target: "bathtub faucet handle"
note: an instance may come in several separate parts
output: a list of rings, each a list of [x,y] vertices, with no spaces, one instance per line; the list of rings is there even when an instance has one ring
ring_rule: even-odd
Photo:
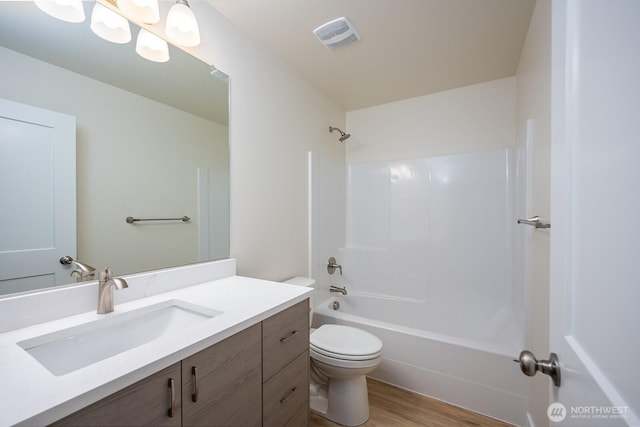
[[[342,266],[338,264],[337,263],[336,259],[334,257],[330,257],[328,261],[327,268],[327,270],[329,274],[333,274],[337,268],[338,269],[341,276],[342,274]]]

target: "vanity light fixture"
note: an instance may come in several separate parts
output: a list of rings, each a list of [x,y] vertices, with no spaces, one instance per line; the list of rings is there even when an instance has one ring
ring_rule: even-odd
[[[195,16],[189,5],[188,0],[177,0],[175,5],[172,6],[168,13],[166,22],[165,31],[166,35],[175,43],[183,46],[192,47],[196,46],[200,44],[200,38],[199,27]]]
[[[131,32],[127,16],[134,22],[140,22],[144,24],[156,24],[160,21],[159,0],[107,0],[102,3],[109,3],[108,7],[97,0],[92,11],[90,27],[95,34],[108,41],[120,44],[128,43],[131,39]],[[177,0],[168,12],[165,28],[165,36],[177,45],[188,47],[194,47],[200,44],[201,39],[197,20],[187,0]],[[85,21],[85,15],[82,0],[34,0],[37,6],[46,13],[56,18],[69,22],[79,23]],[[168,41],[142,28],[138,34],[136,45],[136,52],[144,58],[154,62],[165,62],[169,60]],[[124,17],[109,6],[116,7],[121,10]]]
[[[169,60],[169,54],[167,42],[154,34],[146,30],[141,28],[138,34],[136,45],[136,52],[144,58],[154,62],[165,62]]]
[[[127,19],[107,8],[99,3],[95,3],[92,13],[90,27],[95,34],[108,41],[119,44],[125,44],[132,40],[129,22]]]
[[[158,0],[117,0],[117,6],[128,16],[130,16],[139,21],[146,24],[155,24],[160,21],[160,17]]]
[[[85,15],[83,6],[81,0],[35,0],[36,6],[49,15],[58,19],[68,22],[75,23],[79,23],[85,21]]]

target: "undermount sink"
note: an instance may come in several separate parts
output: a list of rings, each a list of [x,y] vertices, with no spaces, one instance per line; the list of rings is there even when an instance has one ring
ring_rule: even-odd
[[[57,376],[66,374],[168,335],[178,334],[191,326],[224,313],[223,312],[178,300],[171,300],[127,312],[119,313],[95,321],[21,341],[17,343],[51,373]]]

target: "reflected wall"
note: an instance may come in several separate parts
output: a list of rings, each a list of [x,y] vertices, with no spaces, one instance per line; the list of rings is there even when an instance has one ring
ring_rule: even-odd
[[[205,168],[228,175],[228,127],[143,97],[0,47],[0,62],[13,65],[3,71],[4,78],[0,88],[0,96],[19,102],[75,116],[77,120],[77,179],[78,259],[100,268],[108,266],[118,275],[198,262],[198,168]],[[186,215],[193,219],[189,223],[174,222],[134,225],[125,223],[125,217],[180,217]],[[220,219],[226,222],[226,240],[220,239],[222,257],[228,256],[228,185],[226,192],[212,208],[221,210]]]

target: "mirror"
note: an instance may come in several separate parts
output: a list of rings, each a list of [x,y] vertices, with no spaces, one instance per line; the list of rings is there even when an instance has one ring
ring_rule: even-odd
[[[58,263],[59,257],[67,255],[98,269],[109,266],[116,275],[121,275],[229,257],[229,161],[228,138],[228,83],[211,75],[211,66],[170,45],[170,60],[165,63],[152,63],[135,54],[136,27],[131,23],[132,41],[122,45],[110,43],[96,36],[89,28],[93,2],[83,2],[87,19],[82,24],[72,24],[52,18],[37,8],[33,2],[3,1],[0,5],[0,58],[4,75],[0,85],[0,98],[76,117],[76,179],[77,253],[62,253],[51,261]],[[128,223],[124,220],[129,216],[140,218],[173,218],[190,217],[189,221],[156,221]],[[2,288],[0,294],[23,291],[52,284]],[[76,281],[70,274],[74,267],[67,266],[68,284]]]

